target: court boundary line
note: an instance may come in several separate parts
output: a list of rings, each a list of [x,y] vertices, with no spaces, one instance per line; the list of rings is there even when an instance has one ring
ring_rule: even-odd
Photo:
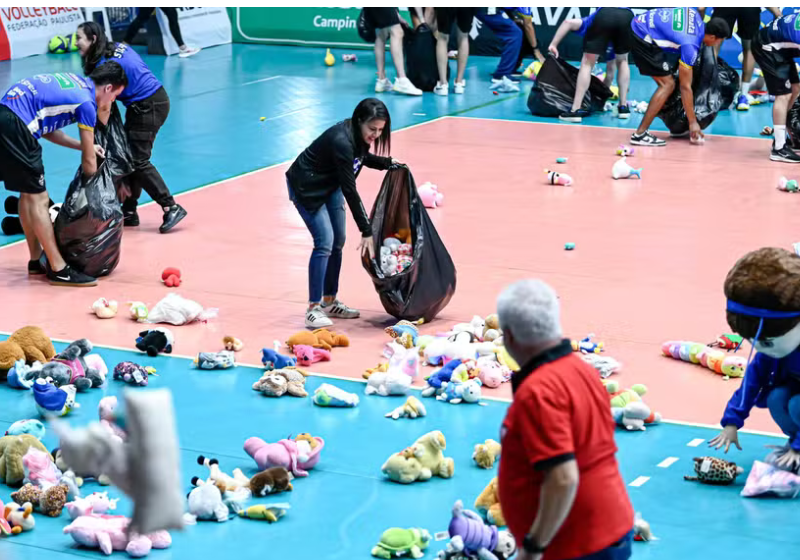
[[[299,153],[290,159],[263,167],[241,173],[221,180],[191,188],[172,195],[176,199],[185,195],[198,192],[255,174],[268,171],[272,169],[292,163]],[[395,134],[437,122],[447,117],[449,115],[442,115],[432,119],[400,128],[392,133]],[[0,245],[0,251],[10,247],[25,243],[25,237],[20,240]],[[155,201],[151,200],[137,207],[141,208],[155,204]]]
[[[707,429],[717,431],[721,430],[721,426],[696,422],[662,419],[660,423]],[[342,381],[355,382],[361,384],[367,384],[366,379],[314,372],[304,369],[309,376]],[[740,429],[739,432],[745,434],[786,439],[785,434],[758,430]],[[96,344],[92,347],[137,354],[141,354],[135,349],[100,343]],[[242,368],[253,369],[266,372],[263,366],[254,364],[236,361],[236,365],[229,369]],[[511,404],[513,398],[489,396],[482,396],[482,399],[493,402]],[[181,354],[159,354],[165,358],[174,358],[194,362],[195,357]],[[51,341],[63,344],[71,344],[72,340],[56,338],[50,338]],[[13,333],[6,331],[0,331],[0,336],[9,336]],[[214,370],[203,370],[199,368],[193,368],[194,371],[201,372],[216,371]],[[416,387],[412,386],[410,390],[421,391],[423,387]]]

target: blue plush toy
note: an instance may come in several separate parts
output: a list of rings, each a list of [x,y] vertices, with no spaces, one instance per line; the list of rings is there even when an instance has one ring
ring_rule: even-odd
[[[446,364],[441,368],[433,372],[427,377],[425,378],[427,385],[421,392],[421,396],[426,397],[437,395],[441,392],[444,383],[450,382],[453,373],[458,366],[462,365],[462,361],[459,359],[453,359]]]
[[[271,371],[277,369],[282,369],[288,367],[296,367],[296,358],[292,357],[289,357],[279,354],[276,350],[263,348],[262,351],[262,363],[267,371]]]
[[[42,367],[41,363],[37,362],[32,366],[28,366],[24,360],[18,360],[15,364],[8,372],[7,377],[7,382],[10,387],[18,389],[29,390],[32,388],[34,382],[37,377],[37,373]]]
[[[447,402],[452,404],[467,403],[471,404],[480,403],[481,395],[481,388],[482,382],[478,379],[471,379],[465,382],[457,381],[444,382],[443,387],[443,391],[436,396],[437,400]]]
[[[33,419],[27,419],[18,421],[12,424],[5,433],[5,436],[15,436],[27,434],[34,436],[41,441],[44,438],[46,430],[44,425],[41,421]]]

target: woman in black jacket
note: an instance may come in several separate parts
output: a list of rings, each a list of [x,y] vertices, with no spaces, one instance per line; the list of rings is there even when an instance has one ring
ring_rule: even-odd
[[[346,232],[345,200],[349,206],[362,235],[360,250],[374,259],[375,251],[369,218],[356,188],[356,179],[363,166],[384,170],[397,163],[389,157],[382,157],[368,152],[372,145],[379,154],[390,154],[391,119],[386,106],[379,99],[369,98],[361,101],[355,109],[352,118],[344,120],[329,128],[301,153],[286,173],[289,196],[303,219],[313,238],[314,245],[309,264],[309,302],[305,323],[308,328],[324,328],[332,325],[330,318],[356,318],[360,316],[359,311],[348,307],[336,299]]]

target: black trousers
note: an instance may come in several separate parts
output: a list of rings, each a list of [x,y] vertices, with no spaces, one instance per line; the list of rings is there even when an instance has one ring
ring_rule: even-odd
[[[163,86],[147,99],[132,103],[127,109],[125,123],[125,127],[135,170],[126,180],[129,184],[132,195],[123,202],[123,211],[131,212],[136,209],[139,197],[144,190],[158,204],[163,207],[175,205],[174,199],[160,174],[150,161],[153,146],[158,132],[166,120],[170,109],[170,100]]]
[[[131,45],[133,40],[140,29],[148,20],[156,8],[147,7],[145,8],[140,8],[137,16],[129,27],[124,38],[124,42]],[[184,45],[179,24],[177,8],[171,8],[160,8],[168,20],[170,31],[178,46]]]

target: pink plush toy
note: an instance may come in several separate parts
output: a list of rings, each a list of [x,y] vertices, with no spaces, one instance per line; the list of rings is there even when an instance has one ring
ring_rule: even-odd
[[[84,498],[77,498],[73,501],[66,504],[66,509],[71,520],[75,520],[79,517],[92,514],[105,514],[112,510],[116,510],[118,499],[108,499],[108,492],[95,492]]]
[[[116,396],[108,396],[100,400],[98,407],[98,411],[101,425],[102,425],[112,433],[120,438],[124,441],[127,437],[126,432],[115,423],[115,413],[118,403]]]
[[[479,376],[480,381],[482,382],[485,387],[496,388],[503,384],[504,379],[503,368],[498,362],[492,362],[488,361],[479,362],[478,366],[480,371]]]
[[[312,469],[319,461],[320,453],[324,446],[324,440],[318,436],[314,438],[318,444],[311,452],[306,462],[300,462],[298,458],[300,453],[296,441],[289,439],[283,439],[275,443],[269,444],[257,437],[251,437],[244,443],[244,451],[256,461],[258,468],[262,471],[272,467],[283,467],[291,471],[295,477],[305,477],[309,474],[306,469]]]
[[[324,361],[330,361],[331,355],[329,351],[312,347],[307,345],[294,345],[293,351],[297,359],[297,363],[302,366],[307,367],[317,362]]]
[[[552,185],[572,186],[573,180],[569,175],[552,171],[545,169],[544,172],[547,176],[547,182]]]
[[[146,536],[142,535],[127,535],[127,529],[130,519],[123,516],[113,516],[97,514],[91,514],[78,517],[69,525],[63,529],[63,533],[70,535],[76,543],[82,546],[93,548],[99,548],[104,555],[111,555],[113,551],[126,551],[131,557],[138,558],[147,556],[153,548],[158,549],[167,549],[172,543],[171,535],[166,531],[157,531]]]
[[[425,207],[430,208],[435,208],[442,205],[443,201],[443,194],[438,191],[438,187],[430,182],[426,182],[418,187],[418,193]]]
[[[48,488],[52,486],[58,485],[62,475],[61,471],[57,468],[50,454],[35,448],[30,447],[22,459],[25,476],[23,483],[30,483],[40,488]]]

